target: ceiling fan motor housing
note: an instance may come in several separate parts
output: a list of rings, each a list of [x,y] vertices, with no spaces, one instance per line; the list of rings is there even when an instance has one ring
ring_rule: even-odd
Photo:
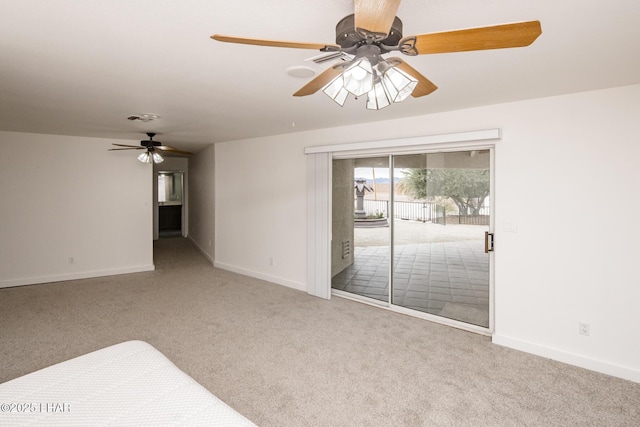
[[[153,141],[153,137],[157,134],[149,132],[148,131],[147,135],[149,138],[149,140],[144,140],[140,141],[141,146],[148,147],[146,148],[152,149],[153,147],[162,146],[161,142],[157,141]]]
[[[336,44],[340,45],[343,49],[352,47],[366,42],[366,38],[355,28],[355,15],[351,14],[339,21],[336,27]],[[386,38],[381,40],[376,40],[374,44],[380,44],[388,46],[397,46],[402,38],[402,21],[396,16]]]
[[[161,146],[161,142],[157,141],[148,140],[144,140],[142,141],[141,142],[141,146],[148,147],[146,148]]]

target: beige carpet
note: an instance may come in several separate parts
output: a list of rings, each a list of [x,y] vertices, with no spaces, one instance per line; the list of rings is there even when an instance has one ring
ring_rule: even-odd
[[[487,316],[488,309],[485,309],[470,305],[447,302],[438,315],[440,316],[476,325],[487,325],[488,314]]]
[[[150,342],[192,377],[260,426],[640,426],[640,385],[494,345],[484,337],[335,297],[327,302],[290,289],[213,268],[185,238],[159,240],[154,248],[157,270],[153,272],[6,289],[0,289],[0,382],[130,338]]]

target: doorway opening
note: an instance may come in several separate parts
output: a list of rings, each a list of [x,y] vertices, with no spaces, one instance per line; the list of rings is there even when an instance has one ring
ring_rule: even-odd
[[[489,330],[491,326],[492,299],[490,282],[491,250],[487,240],[491,230],[491,149],[476,150],[424,153],[352,158],[334,158],[332,166],[332,247],[331,284],[333,293],[377,305],[398,308],[429,317],[433,316]]]
[[[182,237],[183,233],[184,203],[184,176],[183,172],[171,171],[160,171],[157,173],[158,221],[158,232],[159,238],[178,237]]]

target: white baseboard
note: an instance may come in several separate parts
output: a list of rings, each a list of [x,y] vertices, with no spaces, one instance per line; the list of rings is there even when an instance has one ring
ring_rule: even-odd
[[[213,266],[215,263],[214,259],[190,236],[186,236],[192,243],[201,253]]]
[[[214,263],[214,267],[229,271],[251,277],[263,280],[301,291],[307,293],[307,288],[305,284],[293,281],[276,276],[266,274],[219,262],[215,261]]]
[[[266,281],[305,292],[307,292],[307,288],[305,284],[288,280],[280,277],[266,274],[247,269],[224,263],[215,261],[197,242],[190,237],[188,237],[194,245],[209,262],[216,268],[225,270]]]
[[[640,370],[635,369],[618,365],[604,361],[595,359],[545,346],[519,339],[498,334],[494,334],[492,340],[494,344],[503,346],[561,362],[587,369],[616,377],[635,382],[640,383]]]
[[[16,279],[0,280],[0,288],[39,284],[83,279],[108,276],[134,273],[151,271],[155,270],[155,266],[153,264],[149,265],[103,270],[68,273],[55,275],[24,278]]]

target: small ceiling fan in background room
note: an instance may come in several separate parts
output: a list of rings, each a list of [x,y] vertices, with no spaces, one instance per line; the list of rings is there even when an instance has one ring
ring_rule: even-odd
[[[158,152],[158,150],[168,153],[174,154],[191,155],[191,152],[183,151],[170,146],[164,146],[158,141],[154,141],[153,138],[157,134],[149,132],[147,135],[150,139],[140,141],[140,146],[113,143],[113,146],[122,147],[124,148],[112,148],[107,151],[134,150],[146,150],[138,156],[138,160],[144,163],[160,163],[164,161],[164,159]]]
[[[296,92],[293,96],[305,96],[313,94],[320,89],[342,107],[350,93],[356,97],[367,95],[366,109],[380,110],[394,102],[401,102],[409,96],[420,97],[432,93],[438,87],[399,57],[383,58],[382,55],[395,51],[411,56],[428,54],[496,49],[528,46],[542,33],[539,20],[402,37],[402,22],[396,15],[401,0],[354,0],[354,13],[342,19],[336,26],[336,44],[308,43],[235,37],[215,34],[210,37],[217,41],[252,45],[319,50],[325,52],[342,52],[350,56],[351,61],[337,64],[324,71]]]

